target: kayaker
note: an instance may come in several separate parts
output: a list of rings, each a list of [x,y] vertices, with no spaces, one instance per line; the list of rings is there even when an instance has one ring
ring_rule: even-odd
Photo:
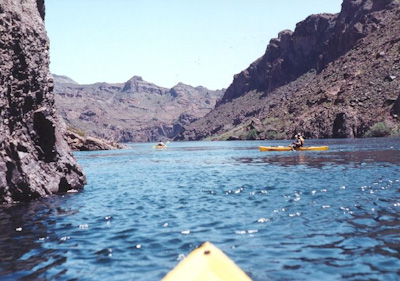
[[[290,146],[294,149],[298,148],[303,147],[304,143],[304,138],[300,135],[302,134],[298,133],[295,136],[296,138],[292,145]]]
[[[157,145],[157,146],[162,147],[163,147],[166,145],[160,140]]]

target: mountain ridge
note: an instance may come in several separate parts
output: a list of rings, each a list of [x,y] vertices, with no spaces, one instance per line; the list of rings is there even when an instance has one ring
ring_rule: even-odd
[[[167,140],[175,137],[180,131],[183,126],[205,115],[215,106],[216,102],[223,94],[225,90],[210,90],[201,86],[194,87],[183,83],[179,83],[170,89],[158,86],[144,80],[139,76],[135,76],[123,83],[108,83],[104,82],[84,85],[70,83],[72,79],[65,76],[53,75],[55,83],[54,91],[57,106],[62,117],[70,127],[84,131],[89,135],[118,142],[149,141]]]

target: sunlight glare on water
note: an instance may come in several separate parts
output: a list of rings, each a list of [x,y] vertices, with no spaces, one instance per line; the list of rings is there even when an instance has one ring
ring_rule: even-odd
[[[0,208],[1,221],[0,246],[0,280],[15,280],[21,278],[36,280],[58,279],[97,280],[159,280],[181,260],[204,241],[210,241],[225,252],[254,280],[398,280],[400,264],[400,167],[400,138],[363,140],[331,140],[307,141],[307,145],[330,145],[329,151],[287,152],[259,152],[258,145],[285,145],[281,141],[249,142],[192,142],[170,143],[166,149],[153,149],[151,144],[130,144],[127,150],[74,153],[88,176],[88,184],[82,192],[55,196],[20,205]]]

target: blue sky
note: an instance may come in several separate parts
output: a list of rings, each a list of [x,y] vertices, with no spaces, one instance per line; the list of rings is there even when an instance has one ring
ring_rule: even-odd
[[[264,54],[268,42],[284,29],[294,30],[295,24],[312,14],[323,13],[339,13],[343,0],[163,0],[50,0],[46,2],[46,26],[50,40],[51,71],[55,74],[68,76],[83,85],[97,82],[122,83],[136,75],[159,86],[170,88],[180,82],[194,86],[204,86],[210,89],[226,88],[231,84],[234,75],[247,68],[251,63]]]

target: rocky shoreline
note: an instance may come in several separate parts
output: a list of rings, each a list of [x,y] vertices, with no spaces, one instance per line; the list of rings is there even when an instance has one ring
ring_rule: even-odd
[[[110,141],[105,140],[89,136],[82,136],[77,133],[71,131],[67,131],[66,134],[67,142],[70,148],[75,151],[86,151],[107,150],[111,150],[127,148],[124,145]]]

